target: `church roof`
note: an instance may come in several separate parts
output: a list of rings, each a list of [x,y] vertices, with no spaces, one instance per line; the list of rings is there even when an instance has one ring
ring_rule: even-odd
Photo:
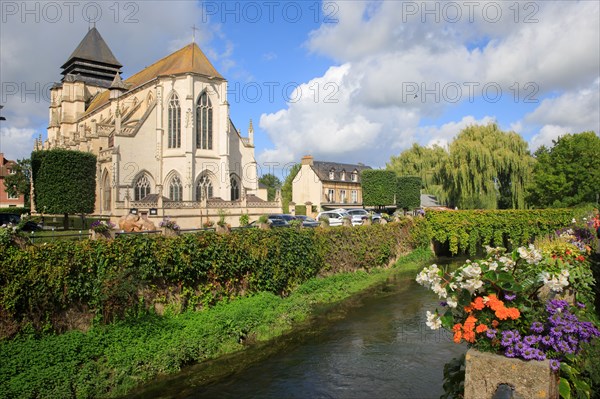
[[[75,59],[93,61],[113,66],[122,67],[122,66],[116,58],[96,28],[92,27],[88,32],[68,59],[62,67],[64,69]]]
[[[124,83],[130,91],[151,81],[160,76],[174,75],[186,73],[193,73],[213,78],[224,79],[217,71],[199,47],[194,42],[152,64],[125,80]],[[88,114],[107,103],[109,99],[109,93],[106,91],[98,95],[91,103],[85,113]]]

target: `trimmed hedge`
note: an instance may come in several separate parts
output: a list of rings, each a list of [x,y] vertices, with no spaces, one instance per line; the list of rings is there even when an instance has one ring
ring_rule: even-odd
[[[61,332],[72,327],[65,318],[65,312],[75,310],[80,313],[80,318],[91,315],[107,323],[121,318],[128,313],[152,307],[157,303],[176,304],[180,309],[209,307],[222,299],[264,291],[286,296],[298,285],[316,275],[385,266],[401,252],[408,252],[412,246],[407,222],[353,228],[317,229],[275,229],[271,230],[245,229],[224,236],[209,232],[172,237],[156,236],[123,236],[111,241],[97,241],[59,242],[20,249],[14,246],[0,248],[4,256],[0,261],[0,337],[11,336],[30,323],[35,329],[50,328]]]
[[[96,156],[90,153],[59,149],[36,151],[32,152],[32,175],[34,186],[34,199],[37,211],[49,214],[64,214],[93,213],[95,204],[96,176]]]
[[[526,244],[532,241],[535,237],[550,234],[561,228],[570,225],[573,218],[573,209],[545,209],[543,210],[474,210],[452,211],[428,211],[426,215],[426,224],[427,234],[431,239],[443,244],[448,243],[452,254],[468,251],[471,255],[475,255],[477,248],[486,245],[501,246],[509,248]]]
[[[420,207],[420,197],[422,182],[421,177],[411,176],[403,176],[397,178],[396,204],[399,209],[414,209]]]
[[[363,200],[363,204],[366,206],[375,206],[379,207],[393,205],[396,192],[396,176],[395,172],[386,170],[378,170],[366,169],[361,172],[361,181]]]
[[[0,213],[5,214],[17,214],[21,215],[30,213],[30,209],[26,207],[6,207],[4,208],[0,208]]]

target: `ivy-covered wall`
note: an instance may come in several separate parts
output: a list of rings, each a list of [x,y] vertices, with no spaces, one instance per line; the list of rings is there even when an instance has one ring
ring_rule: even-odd
[[[58,242],[21,249],[15,246],[0,247],[0,337],[10,336],[29,323],[36,328],[50,328],[61,331],[72,328],[76,322],[69,319],[69,315],[82,319],[94,317],[109,322],[135,310],[174,304],[181,310],[200,308],[211,305],[222,299],[263,291],[286,295],[296,286],[314,276],[384,266],[402,252],[408,252],[414,247],[409,231],[409,221],[384,225],[327,229],[274,229],[270,230],[246,229],[222,235],[209,232],[172,237],[154,236],[123,236],[111,241]]]
[[[573,218],[573,209],[544,209],[542,210],[473,210],[451,211],[427,211],[426,218],[427,223],[423,225],[431,239],[443,244],[449,244],[450,253],[468,252],[473,256],[478,248],[484,245],[497,246],[503,246],[509,248],[526,244],[536,237],[554,233],[558,229],[568,226]]]

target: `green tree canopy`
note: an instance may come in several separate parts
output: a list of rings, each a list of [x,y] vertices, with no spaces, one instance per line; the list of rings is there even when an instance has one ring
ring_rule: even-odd
[[[12,166],[11,169],[15,172],[4,177],[4,183],[7,193],[11,195],[24,195],[24,206],[29,209],[30,205],[30,191],[31,185],[30,181],[31,171],[31,161],[28,159],[22,159],[17,161],[16,165]]]
[[[549,148],[542,146],[535,152],[536,162],[534,168],[533,178],[527,190],[529,204],[538,207],[568,207],[587,202],[595,202],[600,190],[600,138],[593,132],[584,132],[576,134],[568,134],[553,141],[553,146]]]
[[[282,207],[284,213],[289,213],[289,204],[292,200],[292,191],[293,181],[296,176],[301,168],[301,164],[294,164],[290,169],[288,174],[285,179],[281,189],[282,191]]]
[[[385,170],[364,169],[361,173],[363,204],[365,206],[371,206],[382,207],[396,204],[395,203],[395,197],[397,185],[396,175],[393,171]]]
[[[414,143],[412,147],[404,151],[398,156],[392,156],[390,160],[386,165],[386,169],[394,171],[398,177],[405,176],[417,176],[421,178],[423,192],[435,196],[440,203],[446,203],[447,197],[439,178],[439,172],[441,167],[447,159],[448,155],[447,151],[443,148],[437,145],[424,147]]]
[[[461,131],[449,146],[449,155],[439,171],[439,178],[448,196],[450,204],[455,205],[463,209],[504,209],[508,208],[521,209],[525,207],[525,186],[531,173],[533,160],[529,152],[527,143],[518,133],[501,131],[496,124],[489,124],[484,126],[478,125],[469,126]]]
[[[93,213],[95,206],[96,172],[96,156],[90,153],[60,149],[55,149],[44,151],[34,151],[31,158],[34,189],[34,199],[37,211],[52,214],[62,214]]]
[[[269,173],[264,175],[259,178],[259,183],[266,186],[268,195],[268,201],[274,201],[276,195],[276,191],[281,188],[281,182],[279,178],[274,175]]]

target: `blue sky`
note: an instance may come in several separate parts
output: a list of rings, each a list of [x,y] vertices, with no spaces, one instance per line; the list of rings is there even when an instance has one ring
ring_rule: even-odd
[[[60,67],[86,33],[92,20],[122,65],[124,78],[191,42],[193,24],[198,27],[195,39],[220,73],[228,79],[232,120],[245,136],[250,118],[254,121],[257,161],[262,164],[298,162],[303,155],[312,154],[316,159],[385,166],[391,155],[397,155],[416,141],[422,145],[447,143],[468,124],[496,122],[505,130],[513,130],[523,135],[533,150],[567,132],[600,131],[600,7],[597,1],[507,2],[496,1],[454,2],[372,1],[306,1],[228,2],[160,1],[86,2],[33,2],[1,1],[0,7],[0,74],[5,121],[0,127],[0,150],[10,158],[28,157],[35,136],[45,136],[48,115],[47,86],[60,79]]]

